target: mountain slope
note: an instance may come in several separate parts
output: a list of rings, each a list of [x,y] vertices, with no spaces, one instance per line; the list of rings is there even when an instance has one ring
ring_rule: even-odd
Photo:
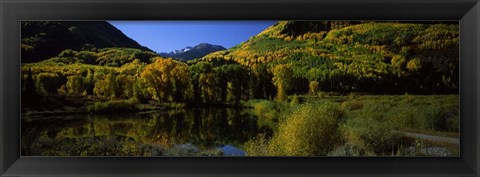
[[[210,44],[206,43],[201,43],[193,47],[187,47],[183,49],[179,50],[177,50],[167,53],[161,53],[159,54],[163,57],[170,58],[174,58],[179,60],[188,61],[194,59],[203,57],[213,52],[221,51],[222,50],[227,50],[223,46]]]
[[[147,51],[151,51],[151,50],[139,44],[135,41],[128,37],[119,30],[107,22],[103,21],[23,21],[21,24],[21,37],[22,63],[38,62],[49,58],[55,56],[65,49],[82,50],[88,50],[96,48],[119,47],[133,48]]]
[[[321,90],[326,91],[346,92],[357,91],[375,93],[390,93],[403,94],[407,92],[420,94],[443,93],[458,93],[458,63],[459,55],[458,51],[459,33],[458,23],[408,22],[360,22],[290,21],[281,21],[246,41],[225,51],[216,52],[203,57],[200,61],[231,60],[246,66],[267,65],[272,68],[276,65],[284,64],[293,67],[294,77],[299,83],[294,84],[308,87],[308,81],[316,81],[320,83]]]

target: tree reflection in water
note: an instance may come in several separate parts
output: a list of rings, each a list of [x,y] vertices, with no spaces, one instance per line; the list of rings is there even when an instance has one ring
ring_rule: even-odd
[[[75,115],[51,117],[33,118],[25,117],[22,121],[22,155],[27,156],[157,156],[161,155],[172,156],[212,156],[223,155],[221,148],[227,145],[241,149],[244,143],[261,133],[271,134],[272,130],[257,125],[257,118],[247,110],[228,108],[213,108],[211,109],[183,109],[159,112],[157,111],[127,114],[89,115]]]

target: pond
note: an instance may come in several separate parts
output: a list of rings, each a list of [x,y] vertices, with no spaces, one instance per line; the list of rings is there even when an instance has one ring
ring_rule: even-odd
[[[90,115],[80,114],[64,116],[24,116],[22,120],[22,155],[27,156],[243,156],[247,154],[242,150],[243,144],[261,133],[268,136],[272,135],[272,130],[259,124],[255,115],[248,109],[224,108],[180,109],[168,111],[157,111],[134,113]]]

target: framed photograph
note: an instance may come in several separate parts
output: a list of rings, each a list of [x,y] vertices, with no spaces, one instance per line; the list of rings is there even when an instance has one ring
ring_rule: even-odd
[[[447,0],[433,1],[299,1],[131,1],[127,0],[61,1],[1,1],[1,39],[0,138],[0,176],[235,176],[359,176],[479,176],[479,85],[480,3],[476,0],[454,1]]]

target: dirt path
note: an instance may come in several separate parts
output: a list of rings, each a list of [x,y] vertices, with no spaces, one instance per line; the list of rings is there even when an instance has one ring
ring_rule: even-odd
[[[417,133],[406,132],[402,131],[398,131],[394,130],[395,131],[391,131],[395,133],[401,134],[408,137],[417,138],[425,140],[440,142],[451,143],[455,144],[459,144],[460,143],[459,138],[444,137],[438,136],[429,135]]]

